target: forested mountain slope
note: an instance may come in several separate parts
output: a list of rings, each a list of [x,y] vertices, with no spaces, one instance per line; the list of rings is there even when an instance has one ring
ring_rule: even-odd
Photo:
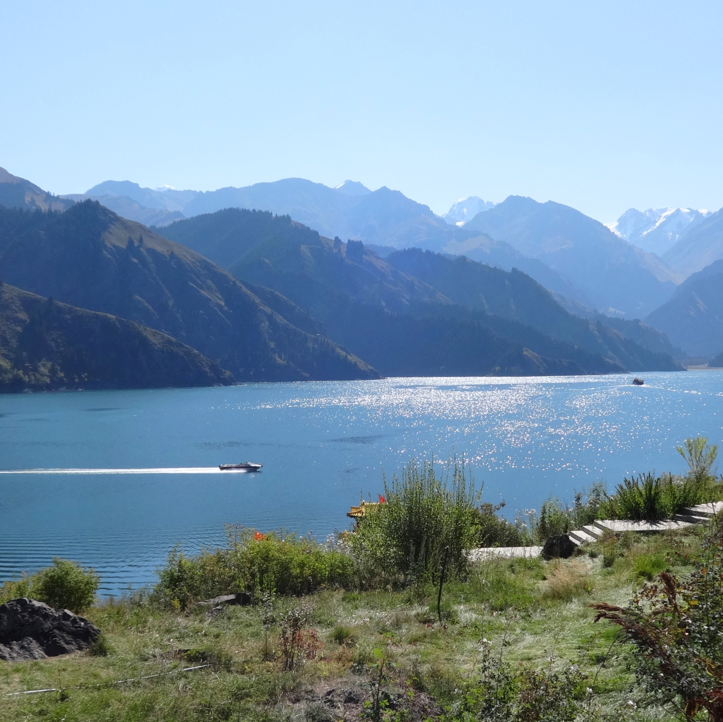
[[[164,334],[124,319],[76,308],[23,291],[0,281],[0,391],[47,390],[62,388],[136,388],[202,386],[232,383],[231,375],[193,349]]]
[[[122,219],[96,202],[87,201],[75,205],[64,213],[31,213],[0,208],[0,277],[21,288],[77,306],[129,319],[168,334],[194,348],[233,374],[235,380],[349,379],[377,377],[377,372],[327,339],[301,331],[267,306],[229,273],[189,249],[161,237],[139,224]]]

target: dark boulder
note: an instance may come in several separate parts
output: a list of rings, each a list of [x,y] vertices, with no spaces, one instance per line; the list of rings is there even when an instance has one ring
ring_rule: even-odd
[[[567,534],[563,534],[550,537],[545,543],[541,552],[541,556],[546,560],[557,558],[561,558],[565,559],[571,557],[574,553],[577,547]]]
[[[11,662],[47,658],[80,651],[89,647],[101,634],[100,630],[85,619],[67,610],[56,610],[41,602],[25,598],[19,598],[0,605],[0,659]]]

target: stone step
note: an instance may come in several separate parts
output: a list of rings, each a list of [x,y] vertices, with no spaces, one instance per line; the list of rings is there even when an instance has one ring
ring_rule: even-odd
[[[676,514],[672,517],[673,521],[677,521],[686,522],[692,524],[700,524],[708,522],[710,518],[709,516],[687,514],[684,509],[683,513]]]
[[[696,516],[702,516],[711,517],[723,511],[723,502],[712,502],[710,503],[701,504],[685,508],[682,513]]]
[[[614,533],[635,532],[653,532],[682,529],[692,524],[686,521],[668,520],[663,520],[654,522],[644,521],[620,520],[598,520],[593,524],[601,530],[608,530]]]
[[[584,543],[589,543],[594,542],[598,539],[583,530],[576,530],[568,533],[568,535],[573,542],[577,545]]]
[[[581,530],[594,538],[592,539],[598,540],[602,535],[602,530],[593,524],[589,525],[584,525]]]

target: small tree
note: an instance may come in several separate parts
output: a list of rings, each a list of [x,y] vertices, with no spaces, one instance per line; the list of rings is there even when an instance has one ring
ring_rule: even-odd
[[[443,557],[447,552],[449,578],[459,575],[467,565],[465,551],[476,546],[479,538],[479,514],[477,507],[479,496],[463,462],[454,460],[449,464],[446,475],[441,478],[437,476],[433,460],[419,465],[414,461],[410,461],[400,477],[394,476],[390,484],[384,481],[385,503],[381,504],[361,521],[358,531],[350,536],[349,542],[362,574],[362,583],[405,583],[423,580],[433,582],[439,579]]]
[[[685,460],[689,468],[689,475],[698,480],[706,479],[711,476],[711,469],[717,457],[717,445],[708,445],[708,437],[697,437],[690,439],[685,439],[683,447],[676,447],[677,451]]]

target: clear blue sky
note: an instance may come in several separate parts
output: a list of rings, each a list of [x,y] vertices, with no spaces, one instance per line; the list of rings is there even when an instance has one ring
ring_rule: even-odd
[[[723,2],[510,0],[457,2],[334,1],[258,2],[118,0],[0,2],[0,165],[56,193],[79,192],[107,178],[205,190],[296,176],[334,185],[350,177],[374,189],[385,184],[443,213],[460,196],[475,195],[498,202],[513,193],[566,203],[607,222],[629,207],[687,206],[717,209],[723,206]]]

